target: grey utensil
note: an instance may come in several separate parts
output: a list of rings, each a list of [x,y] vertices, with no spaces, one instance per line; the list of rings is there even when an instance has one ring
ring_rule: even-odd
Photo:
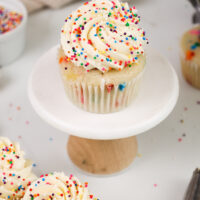
[[[196,169],[193,173],[193,175],[187,190],[184,200],[200,200],[200,169]]]
[[[199,23],[200,23],[200,0],[189,0],[191,4],[192,4],[196,11],[193,16],[192,20],[194,24]]]

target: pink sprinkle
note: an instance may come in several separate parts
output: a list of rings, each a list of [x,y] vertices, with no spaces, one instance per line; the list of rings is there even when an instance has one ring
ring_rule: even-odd
[[[191,29],[190,34],[195,35],[200,35],[200,30],[192,30]]]
[[[15,108],[19,111],[22,109],[20,108],[22,107],[18,106]]]
[[[11,103],[10,102],[9,107],[12,107],[14,105]]]
[[[154,187],[157,187],[159,185],[155,184],[154,183]]]
[[[182,142],[182,138],[178,138],[178,142]]]
[[[10,117],[7,119],[10,121],[13,119]]]
[[[28,124],[29,126],[30,122],[28,120],[25,122],[27,126]]]
[[[184,111],[187,111],[189,109],[186,107],[184,107]]]

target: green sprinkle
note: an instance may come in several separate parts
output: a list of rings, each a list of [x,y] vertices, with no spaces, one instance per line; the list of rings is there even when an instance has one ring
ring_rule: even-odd
[[[127,21],[126,26],[130,26],[130,25]]]
[[[96,59],[96,57],[93,58]]]

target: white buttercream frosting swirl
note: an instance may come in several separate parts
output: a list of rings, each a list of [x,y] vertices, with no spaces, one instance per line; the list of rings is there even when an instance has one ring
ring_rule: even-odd
[[[22,198],[26,189],[32,181],[36,179],[36,177],[32,172],[32,163],[24,158],[24,153],[20,148],[19,144],[17,143],[12,143],[9,139],[4,137],[0,137],[0,198],[7,199],[15,199]]]
[[[42,176],[37,180],[31,184],[27,190],[23,200],[47,200],[52,199],[63,200],[61,199],[68,200],[89,200],[93,199],[92,195],[89,195],[87,188],[87,185],[82,186],[78,179],[73,176],[68,177],[63,173],[55,173],[57,172]]]
[[[12,143],[9,139],[4,137],[0,137],[0,161],[1,159],[0,165],[0,169],[5,170],[19,170],[23,169],[26,161],[24,158],[24,152],[20,149],[20,145],[17,143]]]
[[[144,54],[144,45],[148,42],[145,36],[145,32],[138,26],[140,19],[135,8],[136,7],[130,8],[127,3],[122,3],[117,0],[93,0],[86,3],[70,15],[65,21],[66,22],[62,28],[61,39],[61,45],[68,60],[72,61],[77,66],[85,67],[88,71],[95,68],[105,72],[112,69],[122,70],[123,68],[128,66],[131,67],[133,63],[136,63],[139,55]]]

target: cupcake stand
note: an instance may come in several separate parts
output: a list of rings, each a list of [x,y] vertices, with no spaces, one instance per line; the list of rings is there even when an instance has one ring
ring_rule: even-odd
[[[139,94],[135,99],[131,106],[117,113],[105,114],[96,114],[86,112],[78,108],[71,103],[66,96],[60,75],[56,57],[58,45],[50,50],[38,60],[30,77],[28,89],[29,96],[32,106],[40,117],[52,126],[70,135],[67,145],[68,154],[74,164],[83,170],[95,174],[110,174],[118,172],[128,167],[137,155],[137,144],[136,135],[145,132],[159,124],[162,121],[171,113],[178,99],[179,88],[177,76],[173,68],[169,62],[153,49],[149,49],[147,53],[147,63],[146,70]]]

